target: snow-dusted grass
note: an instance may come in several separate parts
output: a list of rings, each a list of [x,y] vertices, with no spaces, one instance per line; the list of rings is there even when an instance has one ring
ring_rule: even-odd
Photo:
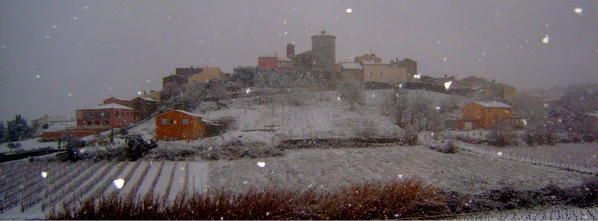
[[[0,144],[0,153],[5,153],[14,151],[27,150],[33,150],[37,149],[50,147],[51,148],[58,148],[58,142],[39,142],[39,138],[32,138],[28,139],[14,142],[15,143],[20,143],[22,147],[14,148],[9,148],[8,145],[11,142],[5,142],[7,143]]]
[[[504,211],[482,213],[464,216],[461,217],[466,220],[598,220],[598,207],[581,208],[566,206],[552,206],[548,207],[529,209],[523,209]]]
[[[499,158],[545,166],[570,170],[597,175],[598,173],[598,145],[594,143],[568,144],[559,144],[551,146],[540,146],[534,147],[526,146],[496,147],[479,144],[470,144],[458,141],[454,143],[461,149],[493,158]]]
[[[179,192],[186,190],[194,190],[198,192],[207,192],[207,164],[200,162],[155,162],[151,163],[147,161],[137,162],[115,162],[103,161],[95,163],[91,161],[83,161],[72,163],[51,162],[45,161],[35,162],[19,161],[0,164],[0,169],[2,177],[0,188],[3,192],[0,196],[9,198],[0,200],[0,219],[38,219],[43,218],[49,209],[58,208],[64,203],[68,206],[76,206],[86,199],[95,199],[115,193],[122,197],[127,197],[132,192],[136,190],[135,186],[139,181],[144,170],[148,168],[152,171],[146,175],[141,182],[142,186],[137,193],[139,197],[151,191],[151,184],[156,180],[155,193],[162,195],[167,195],[170,203]],[[114,186],[113,181],[119,178],[125,179],[125,184],[120,190]],[[47,172],[47,182],[40,176],[43,171]],[[159,177],[157,172],[161,164],[165,165]],[[24,212],[21,212],[21,202],[25,202]],[[44,211],[42,211],[42,204],[48,205]],[[189,170],[188,176],[185,170]],[[48,189],[51,191],[46,195]],[[60,168],[68,169],[64,171]]]
[[[383,115],[383,102],[390,96],[394,96],[393,90],[373,90],[364,92],[364,103],[355,105],[355,109],[351,109],[348,101],[338,100],[339,95],[336,91],[318,92],[299,92],[290,94],[262,96],[236,99],[229,101],[229,108],[202,113],[207,119],[216,119],[226,117],[236,118],[236,128],[224,134],[221,139],[225,142],[231,139],[237,139],[241,141],[275,143],[283,139],[322,138],[352,138],[360,136],[360,132],[366,130],[378,137],[400,137],[404,131],[393,123],[392,117]],[[206,142],[212,142],[219,139],[215,138]]]
[[[473,193],[507,186],[511,186],[517,189],[534,189],[552,183],[563,186],[576,185],[589,176],[553,168],[540,167],[524,163],[498,159],[490,159],[466,153],[448,154],[437,152],[421,146],[409,147],[391,146],[374,148],[305,149],[287,152],[283,157],[252,159],[245,159],[233,161],[216,161],[210,162],[210,171],[209,181],[210,187],[221,187],[233,191],[242,191],[251,187],[265,187],[271,185],[278,185],[300,189],[316,188],[326,190],[334,189],[340,186],[371,180],[390,180],[417,177],[428,183],[449,190]],[[259,167],[258,162],[265,162],[265,167]]]

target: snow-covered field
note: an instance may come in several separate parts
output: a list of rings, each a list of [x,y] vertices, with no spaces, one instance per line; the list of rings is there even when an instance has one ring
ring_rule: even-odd
[[[552,167],[572,170],[596,175],[598,172],[598,144],[594,143],[564,144],[560,144],[549,146],[540,146],[536,147],[524,146],[502,147],[495,147],[478,144],[472,144],[456,141],[455,144],[461,149],[475,153],[489,156],[493,158],[502,158],[522,162]]]
[[[46,162],[35,162],[19,161],[0,164],[1,177],[0,188],[0,219],[30,219],[43,218],[48,208],[59,208],[63,203],[69,206],[75,206],[85,199],[99,199],[101,195],[107,196],[113,192],[123,197],[133,193],[141,195],[151,192],[164,196],[171,200],[181,191],[196,191],[205,192],[207,188],[207,164],[200,162],[176,161],[163,161],[113,162],[103,161],[99,162],[83,161],[72,163]],[[124,185],[119,188],[114,181],[120,179],[124,180]]]
[[[583,208],[559,206],[550,207],[529,209],[514,210],[494,212],[483,213],[465,216],[461,217],[466,220],[598,220],[598,207]]]
[[[15,142],[16,143],[20,143],[22,147],[14,148],[9,148],[8,146],[9,142],[1,144],[0,145],[0,153],[4,153],[9,152],[23,150],[31,150],[48,147],[55,148],[59,147],[58,146],[58,142],[38,142],[39,138],[30,138],[32,139],[28,139]]]
[[[501,159],[490,159],[485,157],[464,152],[455,154],[444,154],[422,146],[409,147],[401,146],[384,146],[382,147],[361,148],[311,149],[288,151],[284,157],[279,157],[256,159],[245,159],[233,161],[216,161],[210,162],[210,170],[209,183],[210,187],[221,187],[234,191],[241,191],[251,187],[265,187],[271,185],[280,185],[299,189],[314,188],[326,190],[334,189],[340,186],[374,180],[387,180],[414,177],[418,178],[429,184],[450,190],[462,192],[474,193],[506,186],[511,186],[517,189],[536,189],[552,183],[563,186],[568,186],[578,184],[584,179],[591,176],[557,169],[538,166]],[[264,163],[264,167],[259,166],[260,161]]]
[[[279,186],[302,190],[313,188],[317,190],[333,190],[346,185],[371,181],[380,181],[397,179],[418,178],[429,184],[445,189],[468,193],[475,193],[508,186],[518,189],[537,189],[552,183],[564,187],[577,185],[591,176],[575,172],[497,158],[491,158],[481,155],[462,152],[455,154],[444,154],[422,146],[398,146],[389,144],[362,148],[312,149],[289,150],[284,156],[252,159],[207,161],[140,161],[136,162],[80,161],[75,163],[14,161],[0,164],[1,180],[0,184],[1,208],[0,219],[43,218],[42,205],[46,208],[59,206],[63,203],[75,206],[83,200],[113,193],[125,196],[132,193],[141,195],[152,192],[166,196],[171,200],[182,190],[206,191],[210,189],[221,189],[239,192],[253,187],[264,188],[271,186]],[[124,184],[120,190],[113,181],[123,178]],[[47,178],[41,177],[44,171]]]
[[[373,90],[364,92],[364,105],[355,104],[356,108],[351,110],[349,103],[338,98],[338,93],[334,91],[322,92],[298,92],[289,94],[243,98],[230,100],[227,108],[214,111],[206,111],[203,115],[209,119],[215,119],[229,117],[236,119],[236,128],[223,135],[256,141],[271,142],[278,139],[301,138],[346,138],[359,136],[360,131],[367,130],[381,137],[394,137],[399,136],[403,133],[402,129],[395,125],[390,117],[383,114],[382,102],[390,96],[394,96],[392,90]],[[255,133],[271,130],[268,137],[263,137],[263,133]],[[195,112],[201,112],[201,107]],[[255,134],[260,137],[254,138]]]

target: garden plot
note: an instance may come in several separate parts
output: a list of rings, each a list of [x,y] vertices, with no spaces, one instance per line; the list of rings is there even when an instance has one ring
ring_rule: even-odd
[[[393,146],[391,147],[364,148],[314,149],[307,149],[290,151],[283,157],[234,160],[236,161],[216,161],[210,162],[208,183],[211,188],[222,188],[233,191],[244,191],[251,187],[282,186],[302,190],[309,188],[315,188],[319,190],[331,190],[352,183],[360,183],[374,180],[379,181],[414,177],[420,179],[429,184],[445,189],[468,193],[476,193],[487,190],[508,186],[518,189],[537,189],[552,183],[565,187],[578,184],[591,176],[553,168],[549,168],[501,159],[490,159],[466,153],[450,154],[445,154],[420,146],[411,147]]]

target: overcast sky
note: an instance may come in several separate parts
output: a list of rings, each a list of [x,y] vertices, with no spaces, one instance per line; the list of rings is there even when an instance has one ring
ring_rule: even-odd
[[[150,1],[62,1],[0,0],[0,120],[5,120],[21,112],[28,120],[45,114],[73,114],[75,109],[98,105],[102,99],[112,95],[132,99],[140,90],[161,89],[161,78],[173,72],[175,67],[194,65],[218,66],[227,72],[240,65],[255,65],[259,55],[284,54],[286,43],[295,41],[298,53],[310,49],[310,36],[324,30],[336,36],[338,62],[372,50],[387,62],[391,59],[408,57],[418,61],[419,72],[433,75],[454,74],[458,77],[478,75],[508,83],[520,88],[548,87],[587,82],[598,82],[598,0],[530,0],[496,1],[486,0],[456,1],[452,0],[400,1]]]

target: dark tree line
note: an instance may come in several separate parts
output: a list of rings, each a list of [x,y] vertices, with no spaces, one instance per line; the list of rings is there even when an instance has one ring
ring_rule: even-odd
[[[33,133],[33,129],[28,125],[27,120],[20,115],[16,115],[14,120],[7,121],[6,128],[3,122],[0,122],[0,142],[13,142],[25,139],[32,137]]]

